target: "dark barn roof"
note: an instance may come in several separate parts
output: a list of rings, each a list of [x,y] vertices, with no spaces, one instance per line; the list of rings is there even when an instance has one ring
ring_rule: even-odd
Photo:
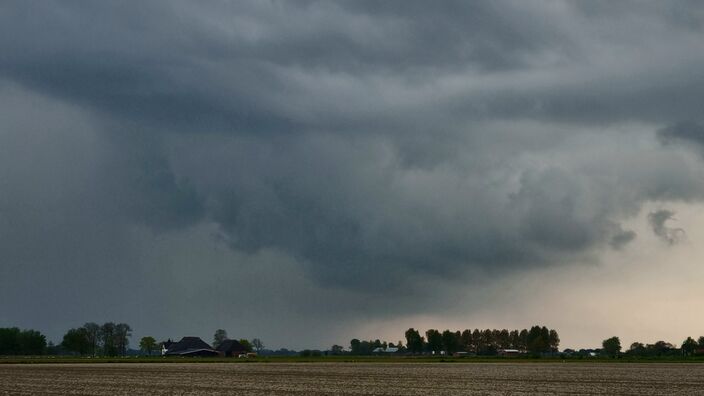
[[[198,337],[192,337],[184,337],[179,341],[170,345],[167,350],[166,355],[208,355],[217,354],[217,352],[213,350],[211,346],[206,343]]]
[[[245,353],[247,352],[245,348],[241,343],[236,340],[227,339],[221,342],[217,349],[218,351],[223,353],[228,356],[235,354]]]

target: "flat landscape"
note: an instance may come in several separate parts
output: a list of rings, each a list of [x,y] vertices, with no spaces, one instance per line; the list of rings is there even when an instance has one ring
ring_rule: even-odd
[[[195,395],[231,394],[254,395],[313,394],[381,395],[550,394],[596,394],[645,395],[676,394],[687,395],[704,394],[704,364],[652,363],[463,363],[449,364],[427,363],[267,363],[235,364],[160,363],[84,364],[0,364],[0,394],[24,395],[47,394],[70,394],[77,395],[100,394],[172,394]]]

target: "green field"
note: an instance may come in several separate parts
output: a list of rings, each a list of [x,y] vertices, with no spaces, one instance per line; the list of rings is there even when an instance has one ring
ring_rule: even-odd
[[[459,363],[463,364],[480,363],[552,363],[559,362],[582,363],[653,363],[657,362],[678,363],[704,363],[704,356],[688,357],[661,357],[619,358],[615,359],[607,358],[554,357],[548,358],[518,357],[451,357],[429,356],[353,356],[345,355],[339,356],[303,357],[295,356],[272,356],[252,358],[193,357],[164,357],[160,356],[148,357],[78,357],[56,356],[6,356],[0,357],[0,364],[92,363],[225,363],[237,364],[258,363],[400,363]]]

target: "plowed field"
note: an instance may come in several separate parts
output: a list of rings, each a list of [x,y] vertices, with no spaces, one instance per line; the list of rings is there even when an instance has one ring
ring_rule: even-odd
[[[100,394],[124,395],[149,394],[213,395],[218,394],[266,395],[300,394],[305,395],[386,395],[547,394],[696,395],[704,395],[704,364],[688,364],[522,363],[423,364],[419,363],[303,363],[206,364],[48,364],[0,365],[0,394],[23,395],[48,394],[70,394],[77,395]]]

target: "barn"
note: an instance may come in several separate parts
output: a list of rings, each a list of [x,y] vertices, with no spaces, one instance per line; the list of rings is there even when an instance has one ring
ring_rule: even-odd
[[[198,337],[188,336],[183,338],[179,341],[169,345],[164,354],[167,356],[220,356],[219,352],[215,350],[208,344]]]

